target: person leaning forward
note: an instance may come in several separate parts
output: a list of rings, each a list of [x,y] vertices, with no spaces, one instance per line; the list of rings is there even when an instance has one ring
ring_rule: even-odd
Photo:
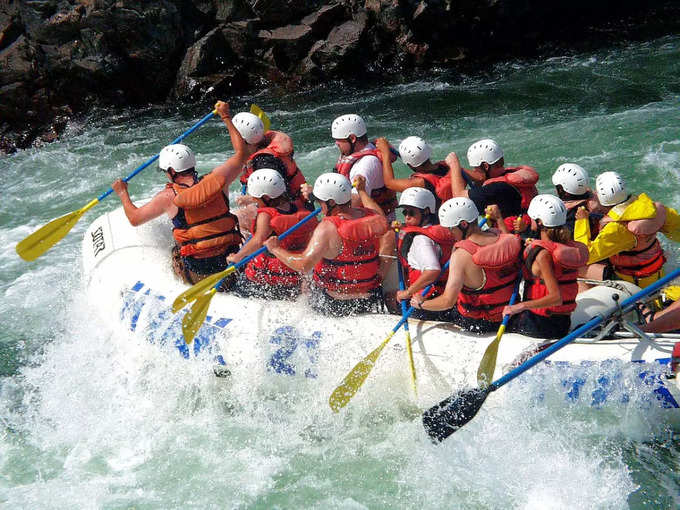
[[[283,248],[276,237],[271,237],[263,243],[271,253],[289,267],[302,273],[313,271],[313,281],[311,287],[310,304],[318,312],[333,316],[345,316],[350,314],[376,311],[380,300],[379,254],[380,238],[389,230],[385,216],[367,209],[351,206],[351,184],[347,178],[337,173],[325,173],[316,179],[313,189],[313,196],[320,203],[324,218],[315,229],[309,242],[302,253],[294,253]]]
[[[509,301],[520,270],[520,258],[521,242],[518,237],[511,234],[501,234],[494,230],[482,231],[477,223],[479,212],[475,205],[470,199],[461,197],[452,199],[444,203],[439,211],[439,219],[442,226],[452,229],[457,228],[462,232],[462,240],[455,243],[455,251],[451,254],[449,275],[443,294],[433,299],[427,300],[419,294],[411,297],[411,304],[414,308],[435,311],[450,310],[450,320],[463,329],[478,333],[487,333],[497,330],[502,320],[502,310]]]
[[[122,202],[124,211],[131,225],[139,226],[164,214],[172,221],[176,245],[173,250],[173,270],[186,283],[193,284],[212,274],[227,268],[226,255],[238,250],[241,240],[237,219],[230,211],[228,197],[228,185],[236,179],[247,157],[243,139],[232,123],[228,103],[219,100],[215,107],[229,132],[236,153],[208,174],[199,178],[195,168],[197,160],[190,148],[182,144],[175,144],[164,147],[159,154],[159,169],[164,172],[170,182],[146,204],[138,207],[130,199],[127,183],[119,179],[111,185]]]

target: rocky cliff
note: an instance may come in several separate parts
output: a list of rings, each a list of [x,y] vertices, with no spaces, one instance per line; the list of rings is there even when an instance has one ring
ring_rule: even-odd
[[[652,37],[677,32],[680,27],[680,3],[674,0],[631,1],[625,0],[244,0],[0,0],[0,151],[8,152],[57,137],[72,115],[87,111],[92,105],[120,106],[180,100],[188,102],[227,97],[267,87],[274,91],[298,90],[332,80],[378,80],[397,76],[409,78],[446,68],[479,70],[500,59],[541,55],[566,48],[579,50],[623,40]]]

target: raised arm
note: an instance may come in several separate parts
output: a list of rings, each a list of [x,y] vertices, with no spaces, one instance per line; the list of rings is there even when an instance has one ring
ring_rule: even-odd
[[[230,114],[229,104],[219,100],[216,105],[216,109],[218,114],[225,124],[228,130],[235,153],[226,161],[213,169],[211,173],[221,176],[226,178],[225,188],[227,188],[239,175],[248,157],[245,142],[232,122]]]
[[[378,138],[376,141],[376,148],[380,151],[382,163],[382,171],[384,183],[387,188],[396,192],[401,192],[411,187],[425,187],[425,183],[424,179],[417,177],[405,179],[395,179],[394,172],[391,161],[391,155],[389,147],[389,143],[386,138]]]
[[[466,183],[463,177],[459,160],[455,152],[451,152],[446,158],[446,162],[450,169],[452,195],[455,197],[468,197],[468,192],[466,188]]]

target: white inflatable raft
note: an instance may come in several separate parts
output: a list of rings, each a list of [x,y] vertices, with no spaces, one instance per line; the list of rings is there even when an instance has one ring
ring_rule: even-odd
[[[322,391],[329,395],[353,366],[379,345],[399,320],[399,315],[370,314],[336,320],[316,314],[306,304],[304,296],[296,303],[244,299],[219,292],[212,300],[206,321],[193,343],[186,346],[181,333],[181,319],[184,311],[173,316],[169,304],[187,287],[173,275],[170,262],[171,233],[167,220],[159,220],[137,228],[131,227],[120,208],[96,219],[86,231],[83,242],[83,264],[92,303],[98,306],[103,316],[155,344],[169,357],[176,349],[182,357],[204,362],[209,367],[224,366],[223,373],[242,373],[252,377],[269,374],[317,379]],[[649,405],[676,410],[670,414],[679,415],[680,388],[669,367],[673,348],[678,338],[668,335],[640,339],[624,332],[608,340],[578,339],[552,355],[546,363],[561,382],[566,399],[586,401],[597,407],[611,401],[624,402],[630,398],[631,379],[647,392]],[[419,403],[424,407],[432,405],[459,388],[476,386],[476,371],[482,356],[493,336],[480,337],[462,332],[451,324],[411,320],[410,325],[418,382]],[[409,398],[410,382],[403,332],[398,332],[384,351],[364,386],[354,399],[385,398]],[[500,344],[495,379],[541,347],[542,341],[514,334],[505,334]],[[572,317],[575,327],[611,305],[614,292],[626,299],[636,290],[622,286],[617,289],[597,287],[579,296],[577,310]],[[380,385],[381,392],[366,390],[373,385]]]

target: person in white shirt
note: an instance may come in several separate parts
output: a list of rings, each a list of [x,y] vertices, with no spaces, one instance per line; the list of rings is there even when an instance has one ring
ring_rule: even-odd
[[[405,274],[405,289],[396,293],[397,301],[409,300],[413,295],[421,293],[427,286],[432,285],[432,290],[428,297],[440,295],[447,281],[448,271],[442,272],[443,265],[450,259],[453,244],[463,236],[456,237],[456,231],[445,228],[437,224],[435,196],[425,188],[414,187],[404,190],[400,198],[399,205],[405,217],[405,226],[399,226],[398,256]],[[444,318],[442,314],[417,310],[413,316],[418,318],[440,320]]]

